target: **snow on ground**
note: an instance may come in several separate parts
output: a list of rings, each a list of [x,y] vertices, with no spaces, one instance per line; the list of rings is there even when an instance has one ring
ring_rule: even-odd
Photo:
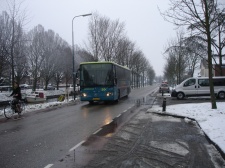
[[[35,110],[39,110],[55,106],[58,106],[73,101],[72,97],[71,96],[68,100],[66,99],[62,102],[54,101],[56,102],[47,102],[41,103],[29,104],[29,103],[27,104],[25,109],[25,113],[34,111]],[[65,89],[55,90],[43,91],[43,88],[42,90],[46,96],[55,95],[60,95],[65,94]],[[10,100],[13,98],[11,97],[7,97],[12,93],[10,92],[4,91],[6,92],[0,92],[0,101],[5,101]],[[31,93],[32,90],[30,89],[25,89],[27,90],[22,90],[21,92],[23,95],[24,96],[27,94]],[[3,109],[0,109],[0,117],[4,117],[3,114]]]
[[[65,88],[61,88],[58,90],[48,90],[46,91],[42,89],[37,89],[37,91],[42,91],[44,92],[46,96],[52,95],[56,95],[65,94]],[[12,92],[13,91],[7,92],[9,91],[2,91],[4,92],[0,92],[0,101],[5,101],[13,99],[11,98],[13,97],[8,97]],[[32,89],[23,89],[25,90],[21,90],[22,96],[23,97],[26,95],[31,93],[32,91]]]
[[[165,113],[174,115],[178,116],[182,116],[184,117],[193,119],[197,121],[201,128],[204,132],[214,143],[218,145],[221,150],[225,153],[225,136],[224,132],[225,128],[225,103],[223,102],[217,102],[217,109],[212,109],[211,107],[211,103],[206,103],[190,104],[186,104],[170,105],[166,107],[166,112],[162,112],[162,107],[156,107],[156,106],[148,110],[150,112]]]

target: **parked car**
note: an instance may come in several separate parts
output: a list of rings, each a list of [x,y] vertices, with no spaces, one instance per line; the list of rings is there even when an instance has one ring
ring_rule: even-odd
[[[27,89],[32,88],[27,84],[20,84],[20,88],[23,89]]]
[[[0,86],[0,92],[5,91],[11,91],[12,89],[12,87],[10,86]]]
[[[73,91],[73,85],[70,85],[69,88],[69,93],[73,93],[74,89]],[[80,86],[76,85],[75,90],[75,92],[79,92],[80,90]]]
[[[170,93],[170,89],[167,83],[162,83],[159,87],[159,92],[162,93],[162,92],[166,93]]]
[[[55,87],[51,85],[48,85],[46,89],[44,85],[43,89],[46,90],[55,90]]]

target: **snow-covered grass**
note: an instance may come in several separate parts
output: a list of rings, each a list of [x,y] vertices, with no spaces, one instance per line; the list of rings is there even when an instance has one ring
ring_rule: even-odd
[[[65,88],[61,88],[58,90],[49,90],[45,91],[42,89],[37,89],[37,91],[42,91],[44,92],[46,96],[53,95],[58,95],[65,94]],[[7,97],[13,92],[9,91],[11,92],[5,91],[1,92],[0,93],[0,101],[5,101],[13,99],[11,97]],[[30,89],[23,89],[25,90],[21,90],[22,96],[24,97],[26,95],[31,93],[33,91]]]
[[[65,99],[65,101],[61,102],[56,101],[52,102],[48,102],[32,104],[27,104],[26,106],[25,113],[30,112],[35,110],[39,110],[55,106],[64,105],[62,104],[68,103],[74,100],[70,98],[69,100]],[[65,95],[65,89],[55,90],[43,91],[43,89],[39,89],[42,90],[45,94],[46,96],[55,95]],[[12,93],[10,92],[4,91],[6,92],[0,92],[0,101],[5,101],[10,100],[13,98],[11,97],[7,97]],[[27,94],[31,93],[32,90],[30,89],[26,89],[28,90],[23,90],[21,91],[23,96],[25,96]],[[0,109],[0,117],[3,117],[3,109]]]
[[[211,107],[211,103],[206,103],[186,104],[170,105],[166,107],[166,112],[162,112],[162,107],[156,106],[148,110],[150,112],[164,113],[193,119],[197,121],[201,128],[208,137],[225,153],[225,136],[224,132],[225,128],[225,103],[223,102],[217,102],[217,109],[212,109]]]

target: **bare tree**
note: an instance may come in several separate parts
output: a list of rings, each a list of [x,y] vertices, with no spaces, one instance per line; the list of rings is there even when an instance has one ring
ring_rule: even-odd
[[[8,76],[8,79],[10,75],[9,74],[11,73],[7,73],[10,71],[10,55],[9,51],[10,37],[10,18],[7,12],[4,11],[4,13],[3,11],[1,16],[0,14],[0,77],[4,77]]]
[[[44,31],[44,27],[40,25],[39,25],[35,27],[28,33],[28,62],[31,74],[31,76],[33,79],[33,90],[36,90],[36,88],[38,80],[40,80],[41,68],[42,64],[44,60],[44,38],[45,34]]]
[[[225,13],[220,13],[220,16],[218,18],[218,28],[216,29],[215,36],[212,41],[212,44],[219,58],[219,62],[214,61],[219,65],[219,73],[221,76],[225,75],[224,73],[223,75],[222,67],[223,61],[222,63],[222,58],[225,57],[225,54],[222,53],[224,48],[225,48]]]
[[[147,75],[146,73],[148,80],[148,84],[151,85],[154,83],[155,76],[155,72],[152,66],[150,64],[147,69]]]
[[[186,38],[183,41],[185,49],[185,52],[187,56],[187,61],[188,69],[191,77],[192,76],[193,76],[195,71],[199,66],[200,60],[206,57],[207,53],[206,51],[207,51],[206,43],[203,41],[201,37],[197,36],[191,36]]]
[[[26,39],[26,37],[23,31],[22,27],[20,27],[20,32],[18,27],[18,32],[17,36],[19,36],[19,41],[15,44],[14,51],[15,55],[14,59],[15,65],[14,69],[15,71],[15,77],[17,82],[20,83],[21,80],[25,78],[28,74],[27,54]]]
[[[131,62],[131,56],[133,52],[135,49],[135,43],[131,42],[127,37],[123,37],[119,39],[118,44],[115,51],[116,51],[116,56],[114,60],[115,60],[115,62],[121,65],[126,66],[129,68],[131,67],[130,60]]]
[[[58,46],[60,46],[60,41],[58,35],[57,36],[53,30],[49,30],[44,32],[44,41],[43,52],[44,50],[43,56],[44,58],[41,67],[41,76],[44,80],[45,84],[44,86],[46,90],[50,80],[54,77],[54,75],[56,68],[57,57],[56,57],[58,53],[58,49],[57,51]]]
[[[66,47],[66,45],[63,52],[64,54],[63,53],[64,58],[62,63],[63,65],[63,76],[65,80],[66,84],[67,87],[68,84],[70,80],[71,82],[72,76],[73,78],[72,73],[72,61],[70,60],[74,60],[72,58],[72,51],[70,47]]]
[[[204,36],[207,43],[208,61],[209,77],[210,89],[211,99],[212,109],[216,109],[217,108],[214,91],[214,88],[212,80],[212,34],[216,29],[218,26],[217,22],[221,12],[224,12],[224,7],[222,7],[222,11],[219,11],[218,6],[217,0],[183,0],[170,0],[170,6],[171,6],[163,15],[166,19],[178,26],[186,26],[190,28],[194,31],[196,32],[196,34]]]
[[[119,40],[122,35],[124,31],[124,24],[119,22],[119,20],[113,21],[106,17],[102,17],[97,14],[94,14],[89,24],[89,47],[88,51],[93,55],[95,61],[102,60],[108,61],[112,61],[116,57],[115,52],[115,50],[118,44]]]
[[[11,0],[9,1],[8,2],[8,6],[10,21],[10,32],[9,32],[11,37],[10,38],[10,45],[9,49],[10,57],[11,68],[12,86],[13,86],[15,75],[15,60],[14,62],[15,56],[15,52],[19,52],[14,50],[17,43],[21,40],[23,33],[20,33],[21,29],[21,28],[26,17],[25,16],[25,11],[21,11],[21,7],[22,3],[21,1],[19,2],[15,0]]]
[[[176,71],[177,73],[176,66],[177,68],[176,64],[176,60],[175,62],[176,59],[175,54],[174,56],[172,52],[170,52],[169,51],[168,56],[166,60],[166,64],[164,66],[164,75],[169,83],[173,85],[174,85],[178,83],[177,78],[178,80],[177,76],[177,74]]]
[[[176,39],[169,42],[165,52],[167,62],[165,67],[164,70],[164,77],[168,78],[166,79],[172,81],[176,81],[176,84],[182,83],[180,82],[184,80],[185,72],[186,74],[187,60],[188,60],[185,49],[183,41],[183,33],[178,31]],[[174,72],[174,76],[173,74]],[[174,78],[176,79],[173,79]]]
[[[70,47],[69,46],[67,42],[66,42],[58,36],[57,37],[58,41],[55,54],[55,67],[54,76],[53,78],[56,84],[57,88],[58,91],[60,82],[62,82],[64,75],[64,69],[68,69],[67,68],[65,64],[65,62],[69,62],[72,59],[66,60],[68,59],[67,52],[66,50]],[[70,74],[72,72],[72,68],[71,70]],[[72,62],[71,65],[70,67],[72,67]],[[69,58],[71,58],[70,56]]]

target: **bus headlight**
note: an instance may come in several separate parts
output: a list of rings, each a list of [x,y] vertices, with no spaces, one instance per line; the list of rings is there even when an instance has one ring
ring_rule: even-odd
[[[113,95],[113,93],[111,92],[107,92],[106,95],[108,97]]]
[[[83,98],[84,97],[87,97],[87,94],[86,93],[82,93]]]

